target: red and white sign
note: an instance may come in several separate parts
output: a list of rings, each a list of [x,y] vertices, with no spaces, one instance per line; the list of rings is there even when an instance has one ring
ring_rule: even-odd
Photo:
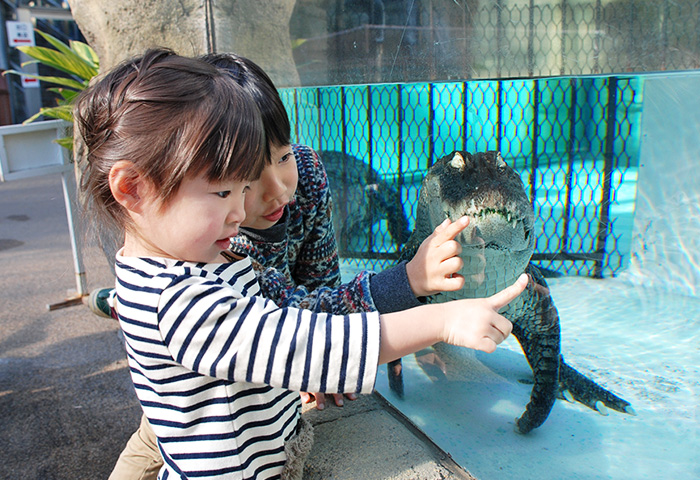
[[[40,83],[38,79],[36,78],[29,77],[24,75],[21,75],[21,83],[23,88],[38,88]]]
[[[6,27],[8,39],[8,43],[10,47],[25,46],[35,46],[35,38],[32,24],[29,22],[6,21]]]

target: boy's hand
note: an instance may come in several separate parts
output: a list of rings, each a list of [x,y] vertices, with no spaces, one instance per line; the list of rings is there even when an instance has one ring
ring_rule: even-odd
[[[310,403],[315,400],[316,402],[316,409],[323,410],[325,407],[326,394],[322,393],[313,393],[301,392],[301,398],[303,403]],[[344,395],[342,394],[332,394],[333,399],[336,406],[342,407],[344,403]],[[357,395],[353,393],[344,394],[350,400],[357,400]]]
[[[415,255],[406,266],[409,283],[413,292],[417,297],[433,295],[440,292],[458,290],[464,286],[464,278],[456,273],[462,268],[463,263],[459,255],[462,249],[461,244],[453,239],[469,224],[469,218],[464,216],[454,222],[447,219],[440,225],[436,227],[433,233],[422,242]]]
[[[522,274],[514,284],[487,298],[458,300],[441,304],[448,308],[445,312],[446,318],[443,339],[446,343],[492,353],[500,343],[504,341],[511,332],[513,326],[511,322],[497,312],[521,294],[528,284],[529,278],[526,274]]]

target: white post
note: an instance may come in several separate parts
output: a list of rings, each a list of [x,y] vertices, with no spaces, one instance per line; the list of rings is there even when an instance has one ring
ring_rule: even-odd
[[[88,294],[86,283],[86,276],[82,259],[82,243],[80,237],[79,218],[78,209],[76,204],[77,192],[75,175],[72,168],[62,173],[62,181],[66,212],[73,256],[76,279],[77,295],[80,297]]]

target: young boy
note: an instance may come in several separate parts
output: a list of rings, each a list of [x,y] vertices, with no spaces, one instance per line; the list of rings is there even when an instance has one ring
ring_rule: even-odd
[[[117,255],[117,308],[136,392],[156,436],[165,463],[160,478],[262,478],[297,477],[300,466],[288,461],[303,433],[297,391],[371,392],[378,365],[441,341],[491,352],[510,332],[512,325],[496,312],[526,288],[526,277],[494,297],[423,306],[399,313],[365,313],[337,316],[278,306],[257,294],[259,287],[248,256],[229,263],[220,258],[245,217],[244,196],[250,182],[259,176],[267,157],[263,130],[255,102],[219,70],[196,60],[183,58],[166,51],[153,51],[119,66],[82,94],[76,105],[76,122],[88,156],[82,186],[99,222],[124,230],[124,245]],[[445,227],[456,235],[459,223]]]

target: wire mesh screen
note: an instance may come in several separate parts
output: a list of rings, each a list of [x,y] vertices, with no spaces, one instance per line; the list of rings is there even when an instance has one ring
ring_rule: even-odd
[[[550,271],[597,277],[612,276],[625,266],[629,252],[638,160],[642,83],[639,77],[587,77],[442,83],[362,85],[280,90],[292,120],[294,141],[311,146],[319,152],[327,170],[334,199],[334,219],[341,258],[360,268],[380,269],[395,263],[415,221],[415,208],[423,176],[435,160],[456,150],[478,151],[499,150],[506,161],[520,173],[535,209],[537,242],[533,262]]]

